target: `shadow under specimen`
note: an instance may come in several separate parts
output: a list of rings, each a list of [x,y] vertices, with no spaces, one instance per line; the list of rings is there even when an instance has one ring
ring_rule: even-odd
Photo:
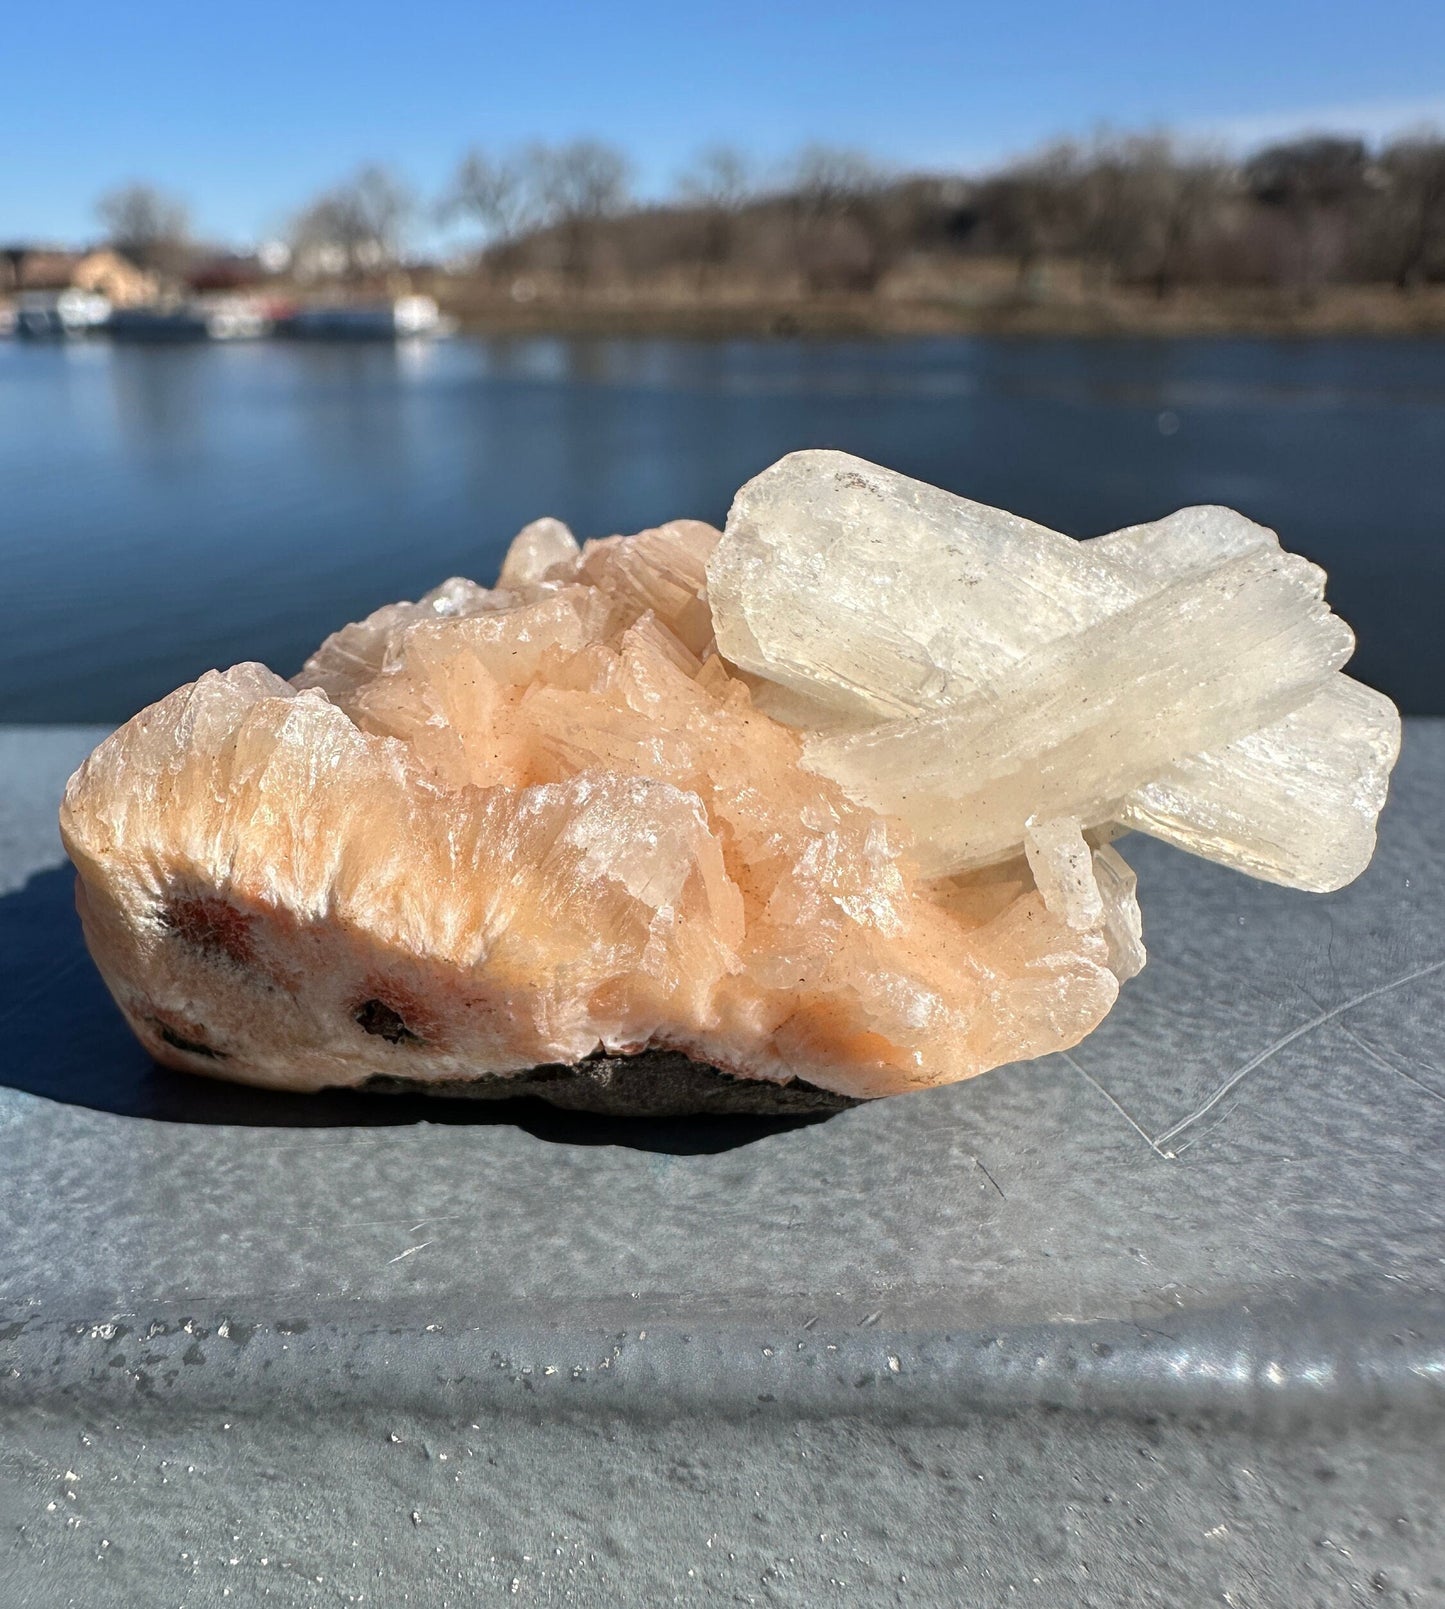
[[[478,1101],[435,1095],[365,1093],[340,1090],[311,1094],[290,1094],[179,1073],[156,1065],[130,1032],[88,955],[74,906],[74,871],[64,864],[38,873],[0,900],[0,1084],[56,1101],[123,1116],[186,1123],[311,1127],[388,1126],[423,1122],[478,1125],[511,1124],[545,1141],[577,1145],[610,1144],[679,1155],[721,1152],[823,1119],[826,1114],[716,1114],[682,1117],[623,1117],[562,1110],[535,1098]]]

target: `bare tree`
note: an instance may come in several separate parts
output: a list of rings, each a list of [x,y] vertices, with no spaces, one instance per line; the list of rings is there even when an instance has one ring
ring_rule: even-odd
[[[1203,152],[1183,153],[1169,135],[1158,134],[1102,137],[1080,155],[1075,179],[1078,195],[1079,247],[1099,278],[1109,275],[1121,280],[1148,283],[1160,299],[1168,295],[1182,276],[1194,248],[1231,190],[1228,166]]]
[[[756,194],[752,164],[744,153],[729,145],[713,145],[699,152],[692,166],[678,178],[678,192],[684,201],[698,210],[701,227],[699,233],[700,275],[705,277],[709,270],[723,265],[733,256],[739,215]]]
[[[1433,270],[1445,266],[1445,136],[1433,131],[1424,131],[1399,138],[1384,149],[1379,162],[1384,179],[1384,237],[1391,256],[1394,283],[1404,291],[1420,284]]]
[[[678,178],[678,190],[683,199],[693,204],[710,206],[731,211],[739,210],[755,193],[754,165],[745,153],[730,144],[714,144],[698,152],[691,167]]]
[[[887,171],[864,152],[814,143],[803,148],[790,163],[789,176],[799,258],[806,277],[814,289],[835,288],[873,290],[890,262],[897,244],[886,207]]]
[[[1166,297],[1196,261],[1201,242],[1216,228],[1237,187],[1229,163],[1206,151],[1182,155],[1164,138],[1143,151],[1143,177],[1151,202],[1144,250],[1153,258],[1142,267],[1159,300]]]
[[[1129,140],[1102,134],[1086,147],[1069,147],[1072,171],[1064,191],[1075,202],[1071,243],[1083,260],[1086,274],[1098,285],[1112,276],[1127,277],[1139,253],[1140,238],[1148,224],[1149,198],[1145,195]]]
[[[857,150],[814,143],[803,148],[793,159],[790,174],[791,188],[804,206],[818,214],[846,212],[876,192],[884,178],[883,170],[870,156]]]
[[[98,199],[95,210],[105,230],[108,242],[140,267],[174,273],[184,260],[190,233],[188,209],[183,201],[146,182],[131,182],[108,191]]]
[[[522,172],[541,223],[556,228],[563,243],[565,273],[576,284],[584,283],[591,274],[598,226],[623,211],[630,196],[631,163],[625,154],[614,146],[592,139],[581,139],[560,145],[534,144],[523,155]]]
[[[731,145],[702,149],[676,180],[676,206],[632,207],[628,157],[614,146],[589,138],[498,154],[473,148],[463,156],[433,216],[475,225],[492,268],[560,268],[571,287],[583,288],[598,272],[650,276],[661,266],[695,272],[701,289],[722,265],[793,269],[812,290],[872,292],[904,251],[932,260],[992,250],[1013,257],[1022,288],[1049,259],[1066,258],[1095,281],[1148,289],[1163,299],[1184,282],[1287,283],[1307,302],[1333,274],[1392,281],[1404,288],[1445,273],[1445,134],[1426,131],[1397,139],[1374,156],[1360,140],[1321,136],[1270,145],[1242,163],[1178,142],[1167,133],[1100,134],[1084,141],[1059,141],[980,180],[891,173],[863,151],[814,143],[800,151],[764,188],[747,156]],[[356,275],[387,266],[403,250],[414,205],[410,189],[387,170],[373,165],[324,193],[298,215],[291,230],[301,264]],[[146,186],[133,186],[104,199],[110,232],[139,261],[151,261],[153,243],[184,230],[183,209]]]
[[[366,239],[375,244],[383,264],[396,263],[402,255],[408,231],[416,211],[416,197],[408,183],[388,168],[374,164],[362,167],[342,190],[341,194],[355,213]]]
[[[534,215],[535,201],[529,193],[523,166],[514,158],[493,158],[475,147],[463,156],[438,212],[444,222],[461,216],[480,226],[489,245],[504,246],[513,241]]]
[[[1083,206],[1080,177],[1082,163],[1079,148],[1070,142],[1057,142],[1014,164],[984,184],[979,195],[979,212],[996,247],[1016,260],[1019,288],[1025,287],[1049,257],[1077,247],[1082,230]]]
[[[355,273],[364,248],[356,217],[336,194],[328,192],[316,198],[295,214],[285,232],[297,272],[303,276],[328,276]]]
[[[1293,276],[1302,303],[1312,302],[1329,269],[1332,248],[1337,249],[1346,226],[1348,209],[1369,191],[1369,166],[1366,148],[1362,140],[1329,136],[1313,136],[1267,147],[1249,160],[1244,173],[1251,193],[1260,204],[1276,209],[1289,221],[1295,244]]]
[[[320,272],[354,275],[387,267],[399,260],[416,203],[407,183],[382,166],[368,164],[348,180],[317,197],[295,217],[288,234],[298,262]]]

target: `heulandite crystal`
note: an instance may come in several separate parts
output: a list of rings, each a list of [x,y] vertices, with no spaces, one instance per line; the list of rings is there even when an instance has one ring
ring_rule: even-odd
[[[331,636],[290,683],[255,663],[208,674],[141,713],[103,743],[70,781],[61,815],[90,950],[133,1029],[158,1061],[279,1089],[415,1085],[625,1110],[803,1108],[930,1087],[1074,1044],[1097,1024],[1144,959],[1133,875],[1109,840],[1133,827],[1274,881],[1320,890],[1342,886],[1367,864],[1400,729],[1390,701],[1339,674],[1353,639],[1323,602],[1323,574],[1238,514],[1198,508],[1084,544],[836,452],[789,456],[741,489],[723,534],[692,520],[578,546],[558,521],[536,521],[512,543],[496,590],[453,579],[416,604],[393,604]]]

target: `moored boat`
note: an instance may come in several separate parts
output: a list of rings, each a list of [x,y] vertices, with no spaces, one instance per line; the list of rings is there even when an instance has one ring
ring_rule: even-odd
[[[299,304],[276,318],[275,333],[298,339],[345,340],[387,340],[439,336],[449,333],[453,325],[441,315],[435,300],[427,296],[404,296],[390,300],[367,303]]]
[[[270,332],[270,322],[265,312],[258,304],[243,298],[221,298],[116,309],[106,324],[107,332],[117,340],[142,342],[173,342],[256,339]]]
[[[111,302],[103,296],[72,288],[57,292],[31,292],[22,294],[16,301],[13,318],[13,333],[22,338],[36,340],[61,340],[88,335],[103,327],[112,312]]]

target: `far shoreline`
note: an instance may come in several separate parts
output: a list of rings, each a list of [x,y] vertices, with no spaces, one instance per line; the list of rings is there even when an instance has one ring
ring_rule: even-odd
[[[716,303],[595,296],[518,303],[502,298],[448,295],[449,287],[438,285],[433,290],[445,311],[458,321],[459,334],[483,337],[615,337],[700,339],[795,338],[831,339],[966,336],[1037,338],[1232,338],[1291,339],[1350,338],[1435,339],[1445,337],[1445,289],[1406,293],[1384,288],[1351,288],[1325,294],[1309,306],[1292,305],[1280,297],[1180,297],[1162,302],[1143,296],[1116,296],[1089,302],[1013,302],[970,306],[938,301],[907,302],[844,296],[800,300]]]
[[[1314,286],[1183,284],[1160,296],[1151,287],[1096,280],[1074,263],[1023,279],[1007,262],[972,263],[965,274],[897,274],[870,288],[806,288],[795,279],[771,285],[756,277],[659,275],[641,279],[602,278],[569,282],[557,275],[435,272],[372,281],[366,289],[428,293],[465,333],[483,335],[653,336],[689,338],[967,336],[1086,337],[1381,337],[1426,338],[1445,336],[1445,282],[1401,289],[1390,283],[1325,283]]]

